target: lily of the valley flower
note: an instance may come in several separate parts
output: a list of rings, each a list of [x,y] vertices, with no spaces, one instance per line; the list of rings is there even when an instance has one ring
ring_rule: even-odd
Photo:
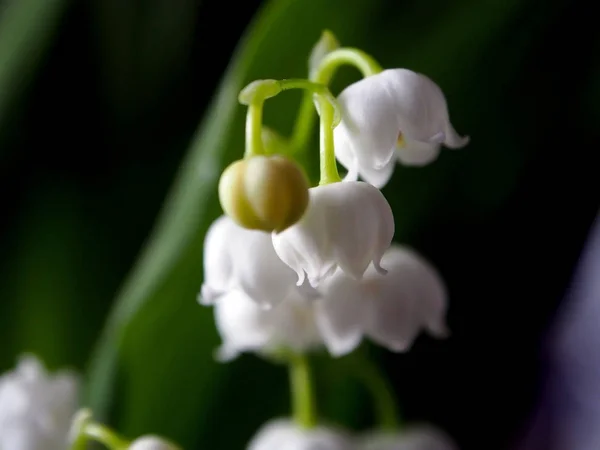
[[[225,361],[233,359],[241,352],[252,351],[262,353],[281,348],[304,352],[321,345],[322,339],[316,325],[314,302],[298,289],[294,294],[290,295],[283,301],[269,309],[263,308],[241,291],[233,291],[221,298],[215,305],[215,322],[223,342],[217,353],[218,360]]]
[[[68,436],[72,418],[77,407],[78,380],[74,374],[67,372],[59,372],[53,375],[48,374],[40,362],[35,357],[27,356],[20,359],[15,370],[0,376],[0,450],[65,450],[68,445]]]
[[[135,440],[129,445],[128,450],[180,450],[180,448],[172,443],[165,440],[156,436],[148,435],[140,437]]]
[[[304,284],[305,276],[312,286],[317,286],[320,282],[333,274],[338,267],[353,278],[360,279],[371,262],[377,272],[385,273],[385,268],[380,267],[380,260],[390,244],[394,234],[394,218],[388,202],[378,189],[364,182],[349,181],[314,187],[309,190],[310,196],[309,206],[303,218],[297,223],[281,233],[273,234],[273,245],[278,256],[298,274],[298,285]]]
[[[305,430],[301,428],[290,420],[280,419],[269,422],[261,428],[249,444],[247,450],[352,450],[355,448],[352,439],[343,431],[332,428],[322,427],[323,426]]]
[[[332,355],[343,355],[351,352],[358,346],[364,336],[393,351],[407,351],[422,327],[435,337],[443,337],[447,335],[445,320],[447,296],[443,281],[433,267],[420,256],[414,252],[398,245],[394,245],[383,255],[382,264],[389,272],[383,276],[370,268],[361,280],[356,280],[339,271],[326,281],[320,289],[323,299],[317,303],[317,319],[327,347]]]
[[[409,427],[399,432],[383,432],[379,431],[370,433],[362,437],[359,447],[360,450],[457,450],[456,445],[445,432],[427,425]]]
[[[419,166],[426,165],[437,158],[441,145],[454,149],[463,147],[469,142],[469,138],[459,136],[450,123],[447,105],[444,95],[439,86],[426,76],[406,69],[388,69],[378,74],[363,79],[347,87],[339,96],[338,101],[342,110],[342,121],[335,131],[336,158],[348,169],[348,179],[356,179],[359,175],[366,181],[377,187],[383,187],[392,175],[396,160],[404,164]]]
[[[245,293],[250,299],[264,306],[271,306],[283,301],[298,288],[294,285],[295,273],[281,261],[275,252],[270,233],[242,228],[227,216],[220,216],[210,227],[205,237],[204,256],[204,268],[205,274],[200,296],[200,302],[205,305],[214,303],[218,298],[235,290],[239,290]]]

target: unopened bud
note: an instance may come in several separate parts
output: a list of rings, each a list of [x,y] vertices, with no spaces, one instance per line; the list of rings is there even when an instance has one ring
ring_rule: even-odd
[[[242,227],[270,232],[281,232],[298,221],[304,213],[308,205],[309,197],[308,191],[309,187],[307,177],[299,166],[290,159],[280,155],[268,156],[260,155],[237,161],[228,166],[221,176],[219,184],[219,196],[223,210]]]

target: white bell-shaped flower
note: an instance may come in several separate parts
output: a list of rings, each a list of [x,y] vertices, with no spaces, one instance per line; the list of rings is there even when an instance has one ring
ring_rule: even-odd
[[[180,450],[180,448],[172,443],[165,440],[157,436],[147,435],[148,436],[143,436],[136,439],[129,445],[128,450]]]
[[[222,339],[222,344],[217,353],[217,358],[222,361],[227,361],[236,357],[239,353],[249,351],[263,353],[282,348],[303,352],[322,345],[322,339],[316,325],[313,299],[305,295],[299,288],[294,293],[278,304],[268,309],[263,308],[241,291],[232,291],[217,302],[214,307],[216,325]]]
[[[48,374],[40,362],[32,355],[20,359],[15,370],[0,376],[0,449],[21,450],[63,450],[67,448],[69,431],[72,419],[77,407],[78,379],[74,374],[67,372],[59,372],[53,375]]]
[[[240,290],[246,293],[250,299],[264,306],[271,306],[283,301],[294,289],[295,273],[283,263],[274,251],[271,234],[261,231],[242,228],[227,216],[223,215],[213,222],[206,235],[204,249],[204,281],[200,295],[200,303],[207,305],[214,304],[218,298],[234,290]]]
[[[317,303],[317,321],[325,343],[331,354],[338,356],[349,353],[357,347],[364,336],[393,351],[399,352],[408,350],[418,333],[424,328],[432,335],[438,337],[445,337],[448,333],[445,323],[447,296],[443,281],[434,268],[420,256],[407,248],[394,244],[382,257],[382,264],[388,271],[387,275],[381,275],[372,269],[368,270],[362,280],[355,280],[339,270],[319,288],[324,298]]]
[[[439,86],[426,76],[406,69],[388,69],[378,74],[363,79],[349,86],[337,97],[342,111],[342,121],[336,128],[334,133],[336,156],[341,164],[348,169],[348,179],[355,179],[359,175],[368,182],[378,187],[384,186],[392,175],[396,158],[403,164],[421,166],[429,163],[437,158],[441,145],[451,148],[461,148],[469,142],[469,138],[459,136],[450,123],[447,105],[444,95]]]
[[[361,442],[359,446],[359,450],[458,450],[458,447],[446,433],[433,427],[424,425],[409,427],[398,432],[386,432],[378,431],[367,434],[361,438]]]
[[[249,450],[353,450],[356,448],[350,436],[343,431],[333,428],[329,428],[322,426],[310,429],[303,429],[291,421],[284,419],[280,419],[269,422],[260,429],[250,442],[247,448]]]
[[[333,274],[338,267],[353,278],[360,279],[371,262],[377,272],[385,273],[385,268],[380,267],[380,260],[390,244],[395,231],[393,214],[388,202],[380,191],[368,183],[351,181],[320,186],[311,188],[309,206],[303,218],[293,226],[278,234],[273,234],[273,242],[277,255],[298,274],[298,286],[308,277],[309,284],[316,287],[320,282]]]

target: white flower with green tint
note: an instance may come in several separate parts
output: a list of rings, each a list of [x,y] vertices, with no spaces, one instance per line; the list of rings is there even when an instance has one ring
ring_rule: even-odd
[[[378,74],[367,77],[345,88],[338,98],[342,113],[342,122],[335,130],[335,148],[337,160],[349,170],[348,179],[354,179],[358,176],[377,187],[382,187],[388,182],[393,172],[396,161],[407,165],[422,166],[430,163],[437,158],[442,145],[454,149],[463,147],[469,142],[469,138],[460,136],[451,125],[445,97],[439,86],[426,76],[406,69],[387,69]]]
[[[273,242],[276,252],[283,261],[297,273],[299,286],[307,278],[310,284],[315,287],[339,268],[345,273],[359,280],[370,265],[379,273],[386,273],[380,264],[381,258],[391,243],[395,228],[392,211],[386,199],[379,190],[364,182],[339,182],[311,188],[309,206],[306,213],[298,223],[281,233],[273,234]]]
[[[381,275],[371,267],[361,280],[354,279],[342,271],[338,271],[319,288],[323,298],[317,305],[317,319],[327,347],[333,355],[342,355],[352,352],[366,336],[380,345],[397,352],[407,351],[422,328],[437,337],[445,337],[448,333],[445,322],[447,295],[443,281],[432,265],[414,251],[395,244],[385,254],[382,259],[382,264],[388,271],[387,275]]]
[[[205,237],[204,246],[204,282],[201,289],[200,300],[201,304],[214,304],[219,298],[236,290],[242,291],[252,300],[265,307],[273,306],[284,300],[296,290],[294,271],[282,262],[275,252],[270,234],[256,230],[250,230],[237,225],[229,216],[222,216],[213,222]]]
[[[222,339],[222,344],[218,351],[218,359],[225,361],[235,358],[239,353],[250,351],[261,353],[282,349],[303,353],[322,345],[322,338],[317,328],[314,307],[314,302],[297,289],[295,294],[289,296],[283,301],[268,309],[260,306],[241,291],[233,291],[222,298],[215,304],[215,322]]]

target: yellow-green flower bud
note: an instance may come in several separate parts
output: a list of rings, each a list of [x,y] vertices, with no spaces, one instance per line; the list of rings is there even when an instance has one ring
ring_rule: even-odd
[[[227,167],[221,176],[219,184],[219,197],[223,210],[242,227],[270,232],[281,232],[298,221],[304,213],[308,205],[309,197],[308,191],[309,187],[307,177],[299,166],[290,159],[280,155],[267,156],[257,155],[233,163]]]

